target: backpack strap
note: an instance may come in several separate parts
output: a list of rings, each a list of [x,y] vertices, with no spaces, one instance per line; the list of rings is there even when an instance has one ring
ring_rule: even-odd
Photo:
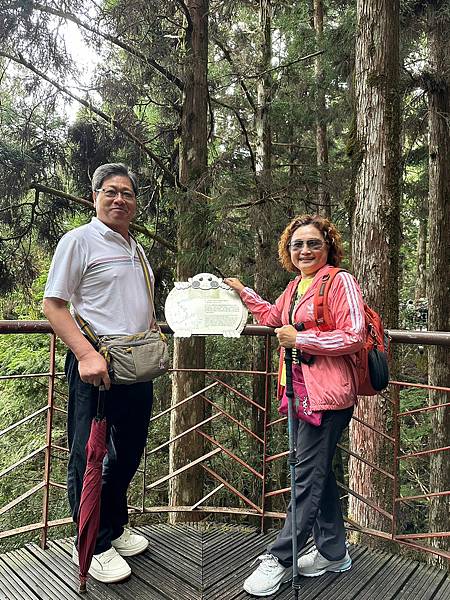
[[[316,290],[314,297],[314,320],[304,321],[305,322],[295,324],[296,330],[304,330],[316,327],[321,331],[329,331],[333,329],[331,314],[330,314],[328,302],[328,296],[329,290],[336,275],[340,272],[345,272],[345,269],[341,269],[337,267],[333,267],[326,274],[322,276],[320,283]]]

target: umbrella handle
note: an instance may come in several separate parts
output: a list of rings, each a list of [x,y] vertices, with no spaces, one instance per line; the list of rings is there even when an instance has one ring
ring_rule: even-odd
[[[96,419],[100,421],[104,418],[104,400],[106,388],[103,384],[101,384],[98,389],[98,393],[97,410]]]
[[[292,364],[293,360],[292,353],[292,348],[285,348],[286,391],[286,395],[288,399],[288,421],[289,443],[289,449],[288,464],[290,469],[291,487],[291,508],[292,528],[291,532],[292,540],[292,554],[293,558],[292,573],[292,587],[294,591],[295,598],[298,598],[298,591],[300,588],[299,581],[297,557],[298,553],[297,540],[296,500],[295,489],[296,485],[295,476],[295,468],[297,460],[296,455],[296,447],[294,431],[294,393],[292,379]]]

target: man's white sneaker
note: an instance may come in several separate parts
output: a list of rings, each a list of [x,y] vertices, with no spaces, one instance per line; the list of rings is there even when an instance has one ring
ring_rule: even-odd
[[[136,534],[125,528],[122,534],[110,543],[121,556],[133,556],[142,553],[148,546],[148,540],[143,536]]]
[[[110,549],[98,554],[94,554],[92,558],[91,565],[88,572],[95,579],[103,583],[115,583],[123,580],[127,578],[131,575],[131,569],[128,564],[117,552],[114,548],[110,548]],[[75,564],[79,565],[78,551],[75,546],[73,546],[72,555],[72,559]]]
[[[347,549],[345,555],[341,560],[335,561],[330,561],[321,555],[318,550],[314,547],[310,552],[302,556],[298,560],[298,571],[300,575],[307,577],[316,577],[328,572],[343,572],[349,570],[353,564]]]
[[[244,581],[243,588],[247,593],[256,596],[268,596],[276,592],[279,588],[281,584],[287,581],[291,578],[291,569],[287,569],[279,563],[278,558],[270,554],[263,554],[256,559],[261,561],[256,570]]]

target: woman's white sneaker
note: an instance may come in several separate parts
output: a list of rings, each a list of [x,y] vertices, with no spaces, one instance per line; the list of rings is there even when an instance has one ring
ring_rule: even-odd
[[[95,579],[103,583],[115,583],[123,580],[127,578],[131,575],[131,569],[128,564],[117,552],[114,548],[110,548],[110,549],[98,554],[94,554],[92,558],[91,565],[88,572]],[[72,552],[72,559],[75,564],[79,565],[78,551],[74,545]]]
[[[255,571],[244,581],[243,588],[247,593],[256,596],[268,596],[276,592],[279,588],[281,584],[287,581],[291,578],[291,569],[287,569],[279,563],[278,558],[270,554],[263,554],[256,559],[262,561]]]
[[[148,546],[148,540],[142,536],[134,533],[125,527],[123,534],[111,542],[112,545],[121,556],[133,556],[142,553]]]
[[[298,571],[300,575],[307,577],[314,577],[319,576],[327,572],[343,572],[349,570],[353,564],[347,549],[345,555],[341,560],[335,561],[331,561],[322,556],[315,547],[310,552],[298,558]]]

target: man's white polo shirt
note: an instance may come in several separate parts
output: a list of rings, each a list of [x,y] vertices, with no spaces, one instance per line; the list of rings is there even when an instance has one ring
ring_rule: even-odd
[[[115,334],[131,334],[146,330],[150,327],[153,310],[150,301],[142,267],[136,251],[136,242],[130,238],[130,244],[119,234],[94,217],[90,223],[72,230],[62,237],[54,254],[47,281],[44,297],[53,297],[69,301],[76,312],[88,321],[98,335]],[[155,283],[153,273],[147,261],[153,285]]]

